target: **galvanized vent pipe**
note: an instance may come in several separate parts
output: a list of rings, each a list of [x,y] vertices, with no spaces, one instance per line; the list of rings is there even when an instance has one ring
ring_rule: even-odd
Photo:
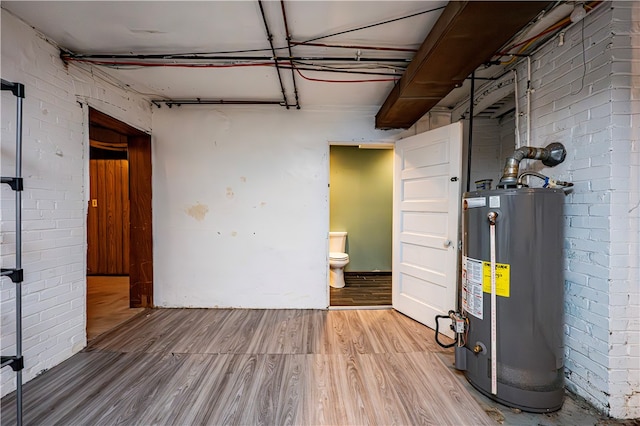
[[[563,162],[566,156],[566,151],[564,146],[558,142],[554,142],[543,148],[526,146],[518,148],[511,156],[507,158],[504,168],[502,177],[498,186],[504,188],[511,187],[515,187],[517,184],[520,162],[524,159],[530,159],[541,160],[545,166],[552,167],[557,165]]]

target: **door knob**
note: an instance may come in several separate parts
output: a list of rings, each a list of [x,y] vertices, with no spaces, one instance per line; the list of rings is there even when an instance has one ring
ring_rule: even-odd
[[[446,240],[445,240],[443,244],[444,244],[445,247],[447,247],[451,246],[452,242],[452,241],[448,239]]]

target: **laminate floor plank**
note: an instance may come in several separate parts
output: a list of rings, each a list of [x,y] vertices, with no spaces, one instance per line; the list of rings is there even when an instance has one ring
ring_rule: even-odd
[[[306,349],[305,338],[308,333],[302,332],[308,328],[308,316],[301,310],[292,309],[290,310],[266,310],[259,325],[259,329],[269,332],[256,333],[247,351],[251,353],[306,353]]]
[[[194,313],[199,320],[192,324],[191,329],[177,339],[171,349],[175,353],[197,353],[195,354],[208,353],[206,349],[219,333],[221,327],[231,311],[227,310],[218,310],[198,309]]]
[[[257,355],[234,355],[229,357],[229,362],[224,373],[228,378],[219,389],[219,397],[214,405],[212,410],[205,422],[208,424],[220,425],[235,424],[242,424],[240,421],[244,413],[245,408],[254,408],[251,404],[251,394],[254,377],[257,373],[259,360]]]
[[[299,408],[303,402],[305,388],[316,385],[309,380],[305,374],[306,368],[310,355],[304,354],[296,354],[298,355],[283,356],[284,360],[283,373],[280,382],[278,401],[278,408],[275,419],[274,424],[279,425],[293,425],[300,424],[302,417],[299,417]]]
[[[141,352],[145,352],[155,341],[161,337],[163,329],[167,327],[171,318],[171,309],[163,310],[153,309],[155,310],[148,310],[146,314],[138,316],[91,341],[85,351]],[[135,329],[135,333],[130,331]]]
[[[154,400],[148,401],[147,408],[137,421],[138,424],[146,425],[157,424],[167,425],[174,424],[184,424],[183,419],[191,410],[199,392],[207,388],[202,384],[207,376],[220,370],[216,366],[219,360],[219,355],[204,354],[182,355],[182,364],[178,370],[165,385],[167,391]]]
[[[425,350],[425,345],[419,335],[410,331],[399,323],[401,314],[399,314],[395,311],[389,309],[387,310],[365,310],[357,311],[357,314],[367,326],[364,330],[375,344],[375,352],[379,353],[396,352],[408,352]]]
[[[407,425],[411,424],[410,418],[406,411],[401,404],[400,397],[392,385],[392,380],[388,373],[387,363],[388,361],[386,354],[378,354],[362,355],[366,362],[363,362],[363,373],[365,377],[369,378],[369,385],[366,391],[375,397],[376,412],[382,420],[379,424],[392,425]]]
[[[196,382],[194,382],[193,387],[185,396],[185,400],[178,406],[170,408],[171,414],[167,419],[166,423],[163,421],[159,421],[155,424],[200,425],[207,424],[217,406],[223,395],[222,392],[225,388],[225,384],[230,380],[232,375],[229,371],[228,366],[234,355],[224,354],[216,355],[206,354],[209,364],[205,373],[200,376]]]
[[[473,425],[489,425],[493,424],[476,402],[453,375],[444,373],[448,369],[436,354],[427,352],[417,353],[406,354],[406,357],[413,369],[423,380],[424,385],[429,387],[430,392],[447,396],[433,400],[433,404],[438,406],[437,412],[440,417],[440,421],[444,422],[453,420],[458,422],[467,421],[470,416],[473,416]],[[459,412],[465,412],[462,417]]]
[[[391,273],[375,273],[373,274],[365,273],[345,272],[345,286],[341,288],[336,288],[330,287],[330,306],[390,306],[392,303],[392,292]]]
[[[338,399],[334,400],[333,403],[340,403],[344,405],[346,417],[341,421],[346,425],[355,425],[378,424],[377,418],[380,414],[377,407],[372,400],[372,394],[369,390],[369,386],[362,370],[363,358],[360,354],[355,354],[351,355],[333,356],[330,359],[333,365],[331,365],[332,377],[332,387],[338,388]]]
[[[87,321],[86,325],[87,335],[87,339],[90,340],[106,332],[143,311],[145,308],[129,308],[129,276],[87,276]]]
[[[333,358],[339,358],[339,356],[333,355],[317,354],[319,355],[308,355],[306,358],[305,375],[308,386],[305,386],[302,401],[298,409],[299,424],[314,425],[335,425],[342,424],[345,420],[347,416],[344,403],[340,399],[342,395],[339,389],[334,385],[333,370],[336,362]]]
[[[100,390],[98,395],[78,405],[58,422],[62,425],[72,424],[81,418],[84,424],[98,425],[131,424],[145,410],[146,402],[163,390],[163,385],[179,367],[180,363],[172,355],[160,354],[138,353],[123,354],[118,360],[116,367],[118,371],[112,375],[112,379],[106,382]]]
[[[276,424],[277,413],[280,408],[280,393],[286,358],[296,356],[294,355],[268,354],[256,355],[257,359],[257,367],[255,376],[251,380],[250,392],[247,394],[248,398],[246,402],[242,404],[243,408],[240,419],[239,424],[256,425],[262,425],[267,426]]]
[[[333,311],[312,310],[156,309],[134,318],[92,341],[87,349],[30,381],[24,388],[25,425],[118,425],[219,425],[223,424],[254,425],[396,425],[418,424],[449,425],[492,424],[488,417],[440,359],[439,349],[424,341],[434,332],[392,310]],[[2,398],[2,421],[9,425],[15,418],[15,393]]]

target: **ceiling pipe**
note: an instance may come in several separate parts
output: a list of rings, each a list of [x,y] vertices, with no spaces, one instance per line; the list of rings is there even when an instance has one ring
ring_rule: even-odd
[[[289,106],[286,94],[284,85],[282,79],[278,59],[273,43],[273,37],[271,33],[268,25],[266,16],[262,2],[262,0],[258,0],[258,2],[263,20],[269,43],[273,56],[272,61],[273,59],[277,72],[278,78],[282,93],[284,102],[286,108],[289,109]]]
[[[296,105],[296,109],[300,109],[299,99],[296,80],[295,76],[295,72],[292,60],[293,54],[292,56],[291,36],[288,25],[288,22],[286,14],[284,0],[281,0],[281,6],[282,14],[286,35],[287,44],[289,56],[289,60],[290,60],[292,64],[291,69],[291,75],[293,83],[294,93]]]
[[[214,100],[195,98],[197,99],[181,99],[159,100],[151,100],[152,104],[159,108],[164,104],[170,108],[174,105],[178,107],[182,105],[273,105],[286,106],[282,101],[268,100]]]
[[[109,59],[117,63],[117,60],[130,60],[147,61],[160,60],[171,61],[172,65],[177,60],[190,61],[274,61],[274,56],[268,56],[218,55],[172,55],[168,54],[160,55],[152,54],[148,55],[126,54],[75,54],[67,52],[63,52],[60,56],[63,61],[85,61],[89,62],[93,60],[106,63]],[[356,58],[352,56],[293,56],[288,59],[300,61],[302,60],[322,62],[372,62],[395,63],[409,63],[412,59],[406,58],[370,57],[362,57]],[[160,64],[163,62],[149,62],[149,64]]]

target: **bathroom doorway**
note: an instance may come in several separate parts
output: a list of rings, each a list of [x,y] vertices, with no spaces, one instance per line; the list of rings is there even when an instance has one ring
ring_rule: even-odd
[[[379,144],[352,145],[330,144],[330,184],[329,193],[330,215],[330,231],[347,231],[346,251],[349,256],[349,262],[345,268],[345,288],[330,288],[330,307],[351,306],[391,306],[393,180],[393,163],[394,157],[393,144]]]

